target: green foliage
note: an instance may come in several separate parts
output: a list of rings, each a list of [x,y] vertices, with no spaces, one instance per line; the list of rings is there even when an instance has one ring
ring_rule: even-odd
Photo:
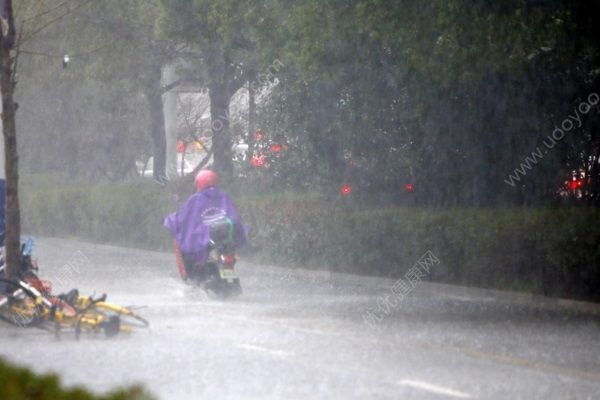
[[[42,177],[26,177],[22,185],[22,202],[24,231],[33,232],[38,235],[78,236],[100,241],[131,246],[135,245],[147,248],[164,249],[169,240],[166,229],[162,228],[162,220],[175,205],[167,193],[151,181],[141,180],[119,184],[102,183],[91,186],[83,181],[72,181],[68,183],[62,178],[49,176]]]
[[[600,50],[596,38],[599,32],[593,16],[598,12],[599,3],[582,1],[540,4],[519,0],[503,2],[436,1],[425,3],[414,1],[353,0],[348,2],[304,0],[293,7],[282,35],[289,39],[284,47],[286,68],[270,104],[262,107],[261,123],[294,140],[308,153],[307,168],[315,168],[328,185],[353,178],[373,198],[385,195],[396,197],[398,187],[407,182],[415,183],[417,203],[441,206],[486,206],[520,204],[553,204],[558,200],[557,191],[572,171],[583,170],[594,176],[584,192],[582,201],[593,203],[598,201],[598,174],[600,113],[597,107],[587,115],[581,127],[562,140],[520,184],[510,187],[504,180],[591,93],[600,91],[597,66],[600,59]],[[343,163],[344,154],[350,154],[361,167],[354,171]]]
[[[205,84],[216,83],[228,83],[215,81],[219,73],[228,74],[229,65],[222,71],[212,71],[211,68],[222,65],[225,60],[237,68],[260,68],[261,55],[269,51],[268,45],[269,35],[273,27],[273,10],[269,8],[269,1],[241,1],[225,0],[219,1],[197,0],[192,1],[184,0],[160,0],[159,5],[158,19],[156,23],[156,29],[160,36],[174,39],[191,45],[191,53],[198,52],[198,57],[188,54],[187,60],[196,63],[196,67],[207,69],[206,73],[209,79]],[[261,47],[257,46],[257,40],[261,40]]]
[[[242,213],[252,228],[251,244],[269,261],[301,266],[306,265],[346,272],[393,277],[401,277],[427,250],[431,250],[443,263],[432,272],[432,280],[475,286],[528,291],[542,294],[598,300],[600,253],[596,244],[600,241],[600,228],[588,222],[600,218],[600,210],[580,208],[572,209],[467,209],[437,210],[410,208],[396,208],[358,211],[322,200],[274,199],[241,202]]]
[[[134,387],[127,389],[121,389],[105,395],[94,395],[84,388],[63,389],[59,379],[56,375],[38,375],[25,368],[14,367],[0,358],[0,398],[14,400],[28,400],[32,399],[41,400],[150,400],[152,397],[145,392],[141,387]]]
[[[585,171],[590,180],[578,201],[597,205],[600,198],[600,110],[597,106],[514,187],[504,181],[591,93],[600,93],[598,27],[595,18],[600,9],[600,2],[579,0],[554,2],[437,0],[425,3],[412,0],[301,0],[210,1],[206,0],[116,1],[88,2],[71,10],[60,0],[41,2],[28,0],[21,3],[19,18],[25,22],[26,40],[20,59],[20,121],[23,164],[28,172],[67,170],[70,174],[93,174],[103,162],[113,180],[127,179],[124,168],[132,172],[134,161],[152,153],[164,153],[160,100],[160,68],[178,62],[183,77],[197,81],[210,90],[212,122],[221,122],[223,129],[214,129],[215,167],[230,171],[232,133],[245,136],[245,124],[229,129],[228,108],[232,93],[252,81],[276,59],[286,65],[275,76],[280,84],[258,102],[257,127],[291,145],[290,158],[273,171],[275,187],[316,187],[325,190],[351,180],[366,198],[386,198],[403,205],[397,189],[407,182],[414,183],[417,203],[439,206],[552,205],[559,201],[558,190],[574,171]],[[78,161],[62,165],[88,146],[99,146],[90,166]],[[59,63],[61,54],[72,54],[71,66],[63,70]],[[35,149],[41,139],[49,146],[48,155]],[[120,148],[112,163],[105,148]],[[141,133],[149,131],[155,147],[151,149]],[[48,24],[41,35],[28,35]],[[66,11],[66,17],[49,23]]]
[[[332,201],[315,194],[284,193],[251,197],[235,197],[238,208],[250,230],[249,246],[243,251],[260,261],[296,266],[399,278],[427,251],[431,250],[442,262],[434,269],[430,278],[435,281],[493,288],[520,290],[551,295],[599,301],[600,266],[600,227],[590,222],[600,219],[600,210],[593,208],[543,208],[487,209],[457,208],[448,210],[404,207],[377,209],[362,208],[344,198]],[[81,184],[67,185],[49,177],[43,179],[26,177],[23,202],[25,231],[41,235],[69,235],[121,245],[140,246],[156,250],[170,248],[169,233],[161,226],[162,218],[177,208],[167,191],[144,181],[125,185],[103,184],[96,186]]]

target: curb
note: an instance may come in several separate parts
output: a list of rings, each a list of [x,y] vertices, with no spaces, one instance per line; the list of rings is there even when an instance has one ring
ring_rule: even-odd
[[[494,289],[489,289],[431,282],[423,282],[422,284],[429,290],[445,294],[470,297],[489,300],[517,305],[532,306],[547,310],[555,310],[576,312],[596,315],[600,315],[600,304],[563,298],[554,298],[536,294],[521,292],[505,291]]]
[[[600,303],[595,303],[569,299],[549,297],[537,294],[490,289],[427,281],[423,281],[418,284],[418,288],[438,294],[465,297],[482,300],[488,300],[516,305],[531,306],[547,310],[555,310],[575,312],[596,315],[600,315]],[[261,265],[260,267],[265,267],[285,274],[311,276],[319,280],[352,284],[363,283],[380,287],[385,290],[389,290],[397,280],[392,278],[388,278],[358,275],[324,270],[316,270],[300,268],[290,268],[268,265]]]

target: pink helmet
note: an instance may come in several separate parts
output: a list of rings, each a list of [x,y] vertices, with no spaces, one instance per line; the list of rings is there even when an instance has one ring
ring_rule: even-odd
[[[211,186],[216,186],[218,183],[218,175],[214,171],[205,169],[198,172],[195,179],[196,190],[199,191]]]

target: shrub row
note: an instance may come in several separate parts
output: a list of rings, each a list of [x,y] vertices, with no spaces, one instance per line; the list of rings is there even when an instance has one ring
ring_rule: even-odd
[[[167,231],[161,228],[162,219],[174,206],[168,192],[159,186],[146,182],[136,182],[129,184],[112,184],[106,183],[91,185],[82,182],[66,183],[61,178],[45,177],[26,177],[21,184],[21,199],[23,231],[36,235],[57,236],[73,236],[101,242],[140,247],[163,249],[168,238]]]
[[[282,264],[381,276],[400,277],[427,251],[431,251],[442,262],[432,270],[430,279],[443,282],[502,289],[519,290],[548,295],[600,301],[600,219],[600,210],[593,208],[519,209],[461,209],[443,210],[421,209],[413,207],[369,210],[341,202],[328,201],[316,195],[280,194],[268,196],[236,198],[236,202],[250,230],[250,244],[245,252],[261,261]],[[162,217],[177,207],[170,190],[144,182],[127,185],[103,184],[93,186],[72,184],[52,183],[52,179],[26,178],[22,186],[23,219],[26,230],[40,235],[76,236],[92,240],[166,250],[170,244],[168,232],[161,226]]]
[[[63,389],[58,377],[54,375],[37,375],[25,368],[21,368],[13,366],[7,363],[0,358],[0,399],[13,400],[28,400],[32,399],[41,400],[149,400],[153,398],[139,387],[115,391],[109,394],[101,396],[94,395],[84,388]]]
[[[441,282],[491,288],[525,291],[547,295],[600,301],[600,218],[600,210],[585,208],[561,209],[521,209],[487,210],[478,209],[428,210],[413,208],[356,211],[342,207],[310,202],[268,200],[244,205],[244,214],[254,227],[253,243],[266,260],[364,274],[401,278],[427,251],[431,251],[442,263],[431,270],[430,279]]]

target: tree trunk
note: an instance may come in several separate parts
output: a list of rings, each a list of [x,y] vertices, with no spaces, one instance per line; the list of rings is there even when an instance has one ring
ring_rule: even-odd
[[[151,129],[150,134],[152,142],[153,160],[153,177],[156,182],[163,183],[166,179],[166,151],[167,145],[166,140],[165,123],[162,97],[162,93],[160,89],[160,78],[157,82],[157,87],[150,91],[147,95],[151,114]]]
[[[211,120],[211,128],[213,139],[212,147],[214,158],[214,169],[225,178],[230,178],[233,174],[232,149],[232,141],[230,129],[230,124],[229,109],[231,96],[226,85],[211,85],[209,89]]]
[[[11,54],[14,48],[15,31],[11,0],[6,0],[3,8],[0,12],[7,25],[7,29],[2,28],[0,35],[0,86],[2,101],[2,122],[5,147],[6,193],[5,219],[6,223],[5,247],[6,251],[6,275],[8,279],[18,277],[20,270],[20,214],[18,190],[18,159],[15,120],[17,105],[14,101],[15,82],[13,73],[14,59]]]

